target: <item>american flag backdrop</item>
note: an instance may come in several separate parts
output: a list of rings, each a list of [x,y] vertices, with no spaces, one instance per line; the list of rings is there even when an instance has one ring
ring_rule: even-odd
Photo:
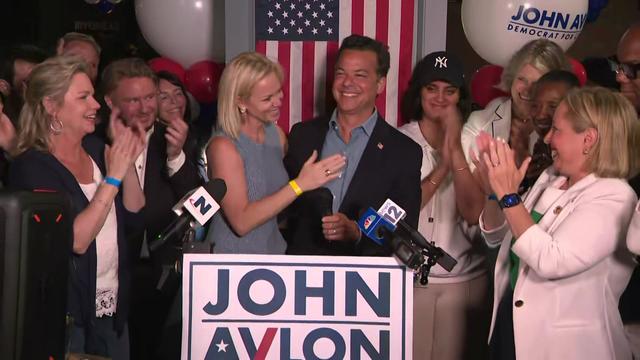
[[[391,57],[391,65],[387,78],[386,90],[378,97],[376,105],[378,110],[390,124],[397,126],[401,125],[399,106],[401,97],[408,84],[413,64],[414,12],[414,0],[256,0],[255,18],[256,32],[256,51],[280,63],[285,70],[284,95],[279,124],[286,133],[297,122],[310,119],[332,109],[331,85],[337,52],[342,39],[352,34],[366,35],[388,45]]]

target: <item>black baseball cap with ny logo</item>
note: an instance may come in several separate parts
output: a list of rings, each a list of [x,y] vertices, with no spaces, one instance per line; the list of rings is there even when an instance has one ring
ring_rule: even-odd
[[[464,86],[464,70],[462,65],[458,58],[451,54],[445,51],[440,51],[438,52],[433,52],[427,55],[419,62],[415,65],[414,73],[419,74],[417,80],[420,82],[419,86],[424,86],[434,81],[438,80],[447,82],[459,88]]]

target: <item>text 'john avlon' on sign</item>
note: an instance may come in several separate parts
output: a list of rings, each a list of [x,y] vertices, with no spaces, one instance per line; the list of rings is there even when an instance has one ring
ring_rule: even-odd
[[[183,334],[182,359],[410,359],[412,344],[412,272],[392,258],[297,256],[224,255],[212,254],[185,254],[183,273]]]

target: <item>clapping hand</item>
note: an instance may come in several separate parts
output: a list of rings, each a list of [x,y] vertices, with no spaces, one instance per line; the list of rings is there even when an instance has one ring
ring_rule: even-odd
[[[105,153],[105,157],[107,168],[107,173],[111,176],[117,179],[122,179],[126,173],[128,168],[133,165],[135,161],[145,149],[146,145],[146,133],[141,125],[137,124],[130,128],[124,125],[123,121],[119,116],[120,112],[118,108],[113,108],[110,117],[108,135],[112,143],[111,147],[107,145]]]
[[[0,147],[5,151],[11,155],[15,154],[17,143],[17,137],[15,128],[12,123],[8,116],[3,113],[3,107],[0,102]]]
[[[480,134],[477,139],[479,154],[474,156],[474,162],[481,172],[481,176],[486,193],[490,189],[496,196],[499,199],[508,194],[517,193],[518,188],[524,177],[532,157],[525,158],[519,168],[516,164],[515,153],[503,139],[492,139]]]
[[[167,125],[166,129],[165,138],[167,142],[167,154],[168,160],[172,160],[179,156],[182,150],[187,138],[189,127],[187,123],[180,117],[176,117],[170,120],[165,124]]]

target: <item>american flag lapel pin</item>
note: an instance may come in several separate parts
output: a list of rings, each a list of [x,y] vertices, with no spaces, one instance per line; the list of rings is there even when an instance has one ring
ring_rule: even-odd
[[[381,151],[384,147],[384,145],[380,142],[378,142],[377,146]]]

